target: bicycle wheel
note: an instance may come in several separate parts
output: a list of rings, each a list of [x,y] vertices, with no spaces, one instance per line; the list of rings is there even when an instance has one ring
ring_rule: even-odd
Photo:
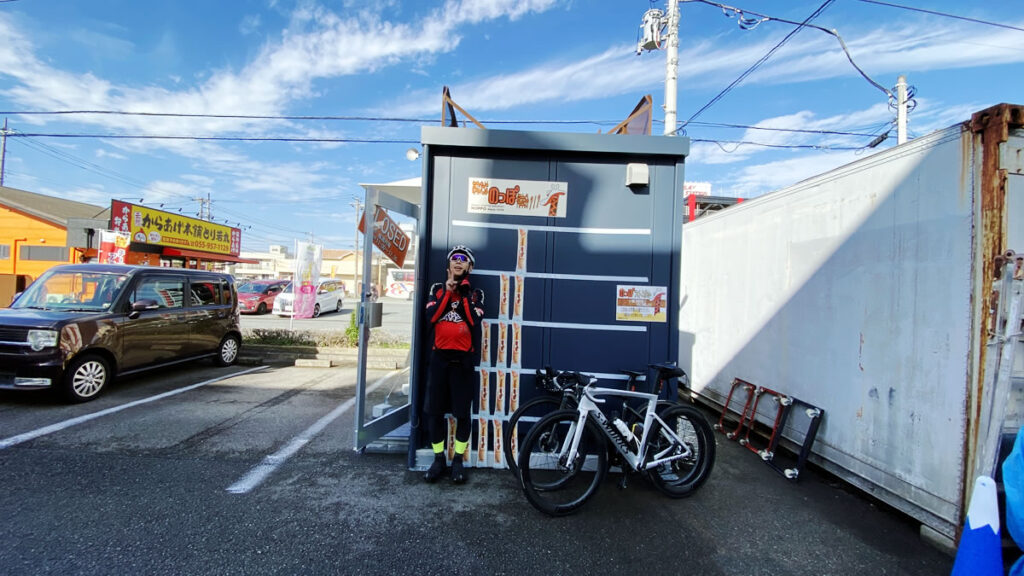
[[[711,427],[701,412],[695,407],[679,405],[667,409],[659,415],[668,427],[691,452],[689,456],[667,462],[648,470],[648,476],[657,489],[670,497],[679,498],[689,496],[703,484],[711,473],[715,458],[715,441]],[[684,448],[670,436],[657,419],[652,426],[651,436],[648,440],[647,459],[652,460],[682,453]]]
[[[576,410],[560,410],[541,419],[526,436],[520,449],[519,466],[523,490],[530,503],[540,511],[552,516],[562,516],[573,512],[585,503],[596,491],[604,477],[607,466],[607,440],[596,424],[590,419],[586,420],[576,457],[567,461],[567,453],[577,427],[579,415]]]
[[[575,409],[577,404],[574,398],[562,396],[543,396],[532,399],[521,405],[511,416],[504,426],[503,451],[505,460],[513,474],[519,478],[519,469],[517,463],[518,454],[523,441],[535,423],[543,417],[559,409],[566,408]]]

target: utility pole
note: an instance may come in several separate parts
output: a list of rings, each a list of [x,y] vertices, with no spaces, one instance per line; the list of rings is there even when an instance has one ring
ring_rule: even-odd
[[[6,148],[6,143],[8,131],[7,118],[5,118],[3,128],[0,132],[0,186],[3,186],[4,178],[4,164]]]
[[[908,111],[907,94],[907,85],[905,75],[899,75],[896,86],[897,90],[897,145],[904,144],[907,140],[907,115]]]
[[[209,192],[206,198],[200,197],[192,198],[192,200],[200,203],[200,208],[197,217],[202,220],[212,221],[212,201]]]
[[[680,14],[678,0],[668,0],[668,24],[667,29],[668,43],[666,61],[665,101],[664,106],[665,113],[664,124],[664,135],[669,136],[675,135],[677,120],[677,75],[679,38],[678,33]]]
[[[665,101],[663,107],[665,113],[664,124],[664,135],[671,136],[676,134],[677,126],[677,78],[679,38],[678,33],[680,17],[679,0],[668,0],[668,14],[659,9],[652,8],[646,11],[643,17],[641,26],[642,38],[637,47],[637,55],[641,54],[644,50],[651,51],[658,50],[664,47],[666,51]],[[663,45],[663,41],[667,41],[667,46]]]

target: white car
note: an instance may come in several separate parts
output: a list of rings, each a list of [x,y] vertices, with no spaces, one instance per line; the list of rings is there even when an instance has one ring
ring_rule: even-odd
[[[319,316],[322,312],[329,311],[341,312],[343,305],[344,283],[336,280],[321,280],[318,285],[313,314],[314,318]],[[291,282],[274,298],[273,313],[279,316],[292,316],[294,312],[294,295]]]

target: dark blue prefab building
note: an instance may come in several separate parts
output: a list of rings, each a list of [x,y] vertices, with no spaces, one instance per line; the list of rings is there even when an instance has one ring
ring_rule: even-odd
[[[504,467],[500,447],[502,425],[517,405],[536,395],[533,373],[546,366],[597,375],[607,387],[625,383],[622,369],[647,371],[647,363],[676,361],[678,353],[679,264],[683,215],[683,169],[690,142],[685,138],[631,135],[551,133],[428,127],[421,130],[424,150],[423,192],[418,233],[416,308],[422,311],[430,284],[444,281],[447,250],[458,243],[471,247],[477,259],[472,283],[486,292],[484,335],[468,462],[473,466]],[[411,402],[410,467],[426,466],[432,457],[426,445],[426,430],[419,423],[431,344],[425,321],[415,320],[410,376]]]

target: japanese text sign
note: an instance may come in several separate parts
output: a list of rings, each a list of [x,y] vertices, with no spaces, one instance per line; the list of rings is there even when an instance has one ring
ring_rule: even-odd
[[[238,255],[240,251],[241,233],[239,229],[181,215],[114,200],[111,206],[110,228],[116,232],[128,234],[132,242],[151,244],[223,254]]]
[[[469,178],[468,201],[468,212],[480,214],[500,214],[524,216],[553,217],[564,218],[566,214],[568,183],[561,182],[483,178]]]

